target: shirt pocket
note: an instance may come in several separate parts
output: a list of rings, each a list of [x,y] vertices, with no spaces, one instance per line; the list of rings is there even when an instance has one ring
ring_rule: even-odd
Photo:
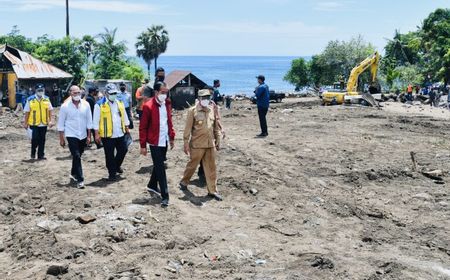
[[[195,124],[198,125],[203,125],[205,123],[206,119],[205,114],[199,112],[194,115]]]

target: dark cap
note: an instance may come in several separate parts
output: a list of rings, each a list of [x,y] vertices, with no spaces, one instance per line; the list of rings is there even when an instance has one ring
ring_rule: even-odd
[[[119,85],[120,87],[125,86],[127,85],[123,82],[122,81]]]
[[[154,95],[154,91],[152,87],[151,88],[148,84],[144,87],[143,91],[143,95],[146,97],[153,97]]]
[[[98,92],[98,88],[96,87],[89,87],[88,92],[89,93],[93,93]]]
[[[165,72],[164,68],[160,67],[158,67],[156,71],[156,73],[161,72]]]
[[[265,76],[263,75],[259,75],[256,77],[258,80],[262,80],[264,83],[265,79]]]
[[[39,84],[36,84],[35,89],[37,90],[41,89],[45,90],[45,85],[41,83],[37,83]]]
[[[221,81],[217,79],[213,81],[214,86],[215,85],[219,83]]]

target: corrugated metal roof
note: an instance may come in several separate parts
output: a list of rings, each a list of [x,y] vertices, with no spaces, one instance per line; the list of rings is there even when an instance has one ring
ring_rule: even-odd
[[[170,90],[191,73],[190,71],[176,70],[174,70],[165,77],[164,81],[167,85],[168,89]]]
[[[35,58],[27,53],[11,47],[7,46],[3,48],[0,48],[0,52],[12,63],[13,69],[19,80],[20,79],[50,79],[73,78],[72,75],[58,68],[40,60]],[[18,52],[20,57],[16,56],[7,49],[12,49]]]

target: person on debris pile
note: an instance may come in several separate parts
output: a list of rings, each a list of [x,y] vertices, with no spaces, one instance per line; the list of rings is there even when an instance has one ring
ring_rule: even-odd
[[[152,98],[147,102],[143,106],[142,118],[140,122],[139,131],[140,145],[141,149],[140,154],[146,156],[147,154],[147,142],[150,146],[150,151],[153,164],[153,168],[150,180],[147,185],[147,189],[150,193],[162,197],[161,206],[166,208],[169,204],[169,194],[165,166],[164,162],[166,159],[166,155],[169,144],[172,150],[174,147],[175,132],[173,127],[171,110],[172,110],[170,101],[167,98],[168,91],[167,86],[164,82],[157,82],[154,86],[154,93]],[[152,90],[147,84],[145,91]]]
[[[185,128],[183,137],[184,143],[184,152],[191,157],[186,166],[183,177],[180,183],[180,190],[186,191],[191,178],[198,166],[202,161],[206,178],[208,192],[208,196],[214,198],[219,201],[223,200],[222,196],[218,193],[217,188],[216,153],[220,148],[221,135],[217,116],[211,103],[211,92],[208,88],[198,91],[198,98],[199,102],[188,110]]]
[[[117,174],[122,174],[123,170],[121,166],[128,151],[127,143],[124,135],[129,133],[129,129],[128,127],[130,123],[123,102],[116,100],[118,92],[117,88],[114,84],[110,83],[105,86],[105,96],[96,103],[94,110],[93,123],[93,127],[95,131],[95,140],[97,144],[102,143],[104,149],[106,165],[109,174],[108,181],[117,181]]]
[[[36,159],[36,149],[37,151],[37,156],[38,160],[46,160],[45,155],[45,145],[47,129],[53,126],[52,119],[52,115],[53,107],[48,96],[45,95],[45,86],[42,84],[37,84],[35,88],[36,93],[28,98],[24,110],[25,114],[24,121],[24,128],[26,129],[30,128],[32,131],[31,143],[32,141],[31,150],[31,159]]]
[[[91,140],[91,131],[93,127],[92,122],[92,113],[88,102],[82,99],[81,98],[81,89],[77,86],[72,86],[69,90],[71,97],[68,101],[62,104],[58,118],[58,128],[60,139],[60,144],[63,148],[66,145],[65,138],[67,139],[69,149],[72,156],[72,162],[71,177],[77,184],[77,188],[82,189],[84,188],[84,179],[81,161],[81,157],[87,145],[89,145]]]

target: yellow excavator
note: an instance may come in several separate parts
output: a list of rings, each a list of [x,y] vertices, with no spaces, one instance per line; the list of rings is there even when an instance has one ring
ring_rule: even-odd
[[[355,100],[357,104],[358,102],[369,98],[371,103],[375,100],[367,95],[362,95],[357,91],[358,83],[358,79],[361,74],[370,67],[371,77],[371,84],[368,91],[372,94],[381,92],[379,86],[376,80],[380,56],[378,52],[376,52],[368,57],[356,66],[352,70],[348,79],[346,90],[340,91],[333,90],[327,91],[322,94],[322,101],[324,105],[334,105],[346,103],[356,103],[352,100]]]

